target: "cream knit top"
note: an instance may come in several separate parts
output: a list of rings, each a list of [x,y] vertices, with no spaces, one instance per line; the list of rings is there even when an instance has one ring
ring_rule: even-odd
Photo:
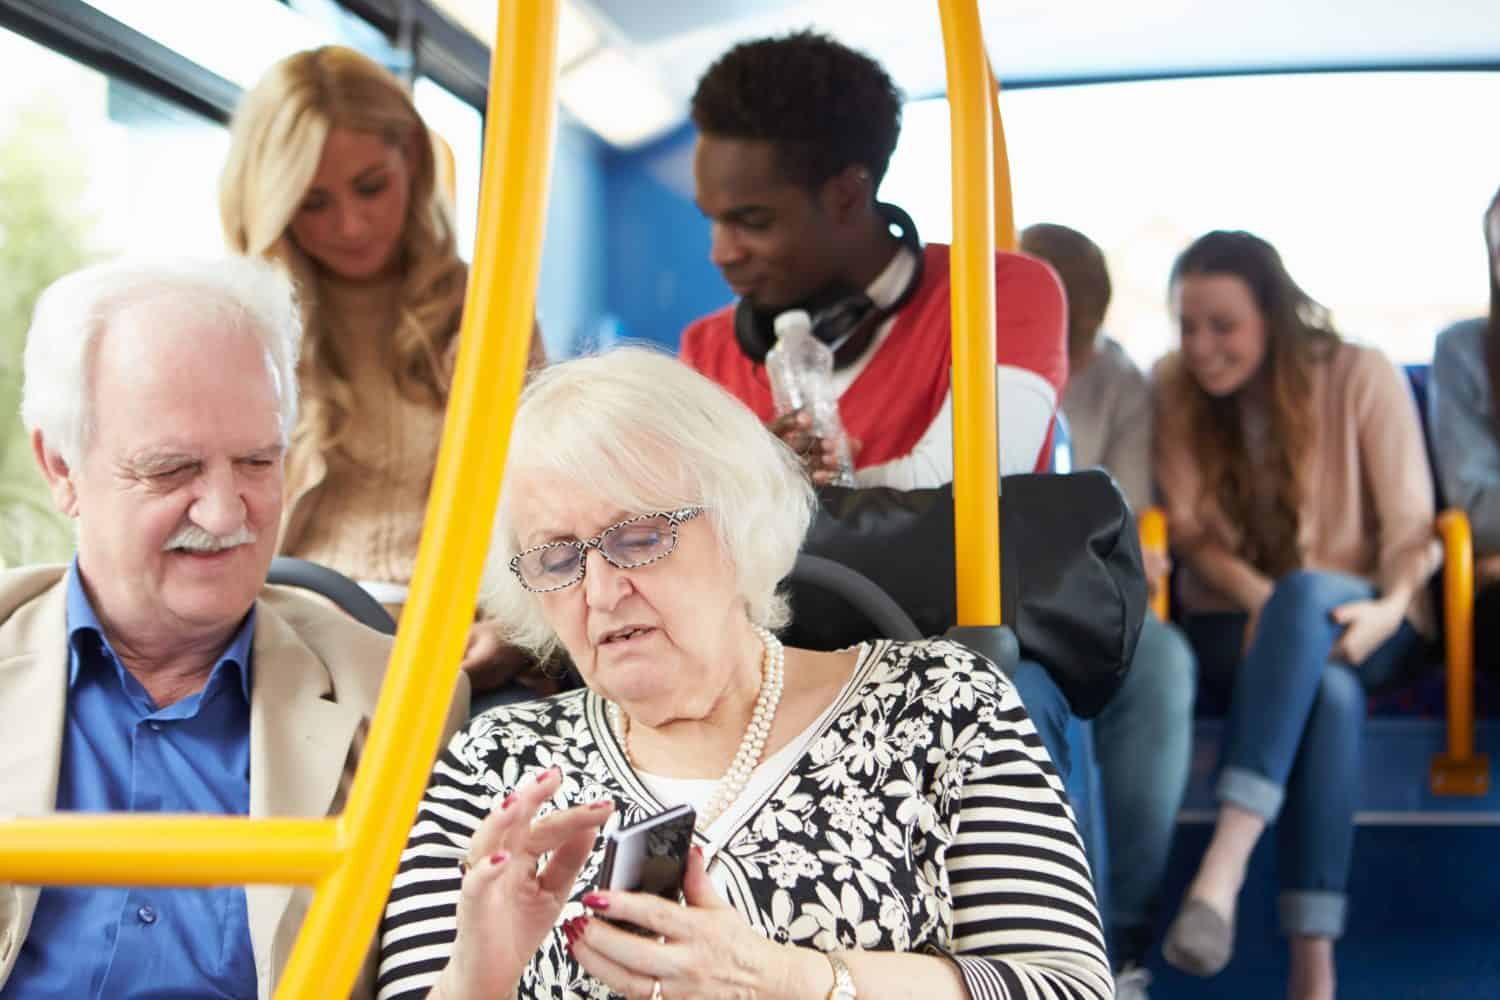
[[[296,442],[288,463],[281,553],[328,565],[357,581],[408,585],[411,581],[423,519],[441,435],[444,411],[435,405],[402,396],[393,377],[394,362],[391,341],[397,313],[398,283],[348,285],[325,279],[320,286],[320,313],[334,335],[356,400],[352,426],[338,445],[320,455],[299,454]]]

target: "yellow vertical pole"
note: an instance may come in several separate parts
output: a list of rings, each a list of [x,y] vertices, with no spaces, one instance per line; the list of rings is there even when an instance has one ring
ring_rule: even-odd
[[[557,0],[501,2],[491,72],[478,245],[462,324],[459,356],[409,601],[367,747],[340,826],[348,844],[344,861],[319,889],[277,994],[283,1000],[347,995],[377,927],[380,911],[429,774],[469,626],[488,547],[513,416],[522,381],[531,336],[551,151]]]
[[[1154,552],[1165,557],[1168,549],[1167,528],[1165,512],[1161,507],[1151,506],[1142,511],[1137,520],[1139,539],[1143,552]],[[1158,584],[1158,588],[1149,600],[1150,608],[1162,622],[1169,621],[1170,606],[1169,580],[1163,579]]]
[[[1484,754],[1475,754],[1473,639],[1473,599],[1474,577],[1472,530],[1467,517],[1461,510],[1447,510],[1438,516],[1437,527],[1444,543],[1444,601],[1446,648],[1447,722],[1447,752],[1435,758],[1431,767],[1432,786],[1436,794],[1485,794],[1488,790],[1488,761]]]
[[[1013,201],[1007,146],[1002,117],[999,106],[1000,85],[991,65],[989,90],[993,147],[995,242],[998,250],[1015,252],[1018,248],[1018,239],[1014,216]]]
[[[939,0],[944,42],[952,136],[954,239],[951,269],[953,359],[955,552],[957,584],[957,624],[964,626],[998,625],[1001,620],[998,497],[999,490],[995,385],[995,220],[991,98],[985,92],[992,84],[975,0]]]

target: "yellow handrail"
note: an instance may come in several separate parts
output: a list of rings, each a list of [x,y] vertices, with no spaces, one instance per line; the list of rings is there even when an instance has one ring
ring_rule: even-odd
[[[1143,551],[1153,551],[1165,557],[1168,552],[1167,524],[1164,510],[1159,507],[1153,506],[1145,509],[1138,517],[1138,530],[1140,545]],[[1157,589],[1150,597],[1150,605],[1160,621],[1169,621],[1170,606],[1169,581],[1164,579],[1159,582]]]
[[[1472,530],[1465,511],[1453,509],[1442,512],[1437,519],[1437,528],[1444,545],[1443,591],[1445,620],[1447,707],[1447,752],[1434,757],[1430,766],[1430,785],[1434,794],[1479,796],[1489,793],[1489,756],[1475,752],[1474,733],[1473,603],[1474,577]]]
[[[994,99],[986,94],[992,83],[975,0],[939,0],[944,42],[951,124],[954,234],[951,265],[953,364],[954,496],[957,623],[963,627],[1001,624],[998,495],[999,490],[995,385],[995,239],[993,115],[999,115]]]
[[[557,0],[500,3],[491,71],[476,261],[467,291],[457,367],[406,614],[410,626],[398,633],[392,668],[374,717],[370,742],[340,823],[349,841],[349,855],[317,893],[277,997],[324,997],[347,992],[371,938],[430,771],[469,625],[489,543],[514,413],[531,341],[551,152]]]
[[[1013,252],[1019,248],[1017,231],[1015,223],[1007,144],[999,104],[1000,84],[991,64],[989,90],[990,116],[993,138],[993,149],[995,240],[997,250]]]
[[[512,419],[530,345],[551,145],[557,0],[501,4],[491,76],[479,237],[463,322],[458,361],[407,611],[345,813],[336,820],[134,816],[55,817],[0,822],[0,880],[48,884],[139,884],[144,878],[157,884],[202,885],[264,881],[319,886],[277,993],[278,998],[318,998],[348,994],[377,926],[381,908],[429,772],[451,696],[489,541]]]
[[[251,822],[239,817],[108,814],[85,819],[59,814],[0,823],[0,881],[24,884],[131,884],[141,882],[141,872],[150,871],[153,884],[181,886],[224,884],[313,884],[335,865],[341,853],[333,819],[270,819]]]

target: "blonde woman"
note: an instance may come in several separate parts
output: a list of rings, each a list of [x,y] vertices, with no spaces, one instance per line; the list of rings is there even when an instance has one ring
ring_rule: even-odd
[[[404,86],[383,68],[352,49],[330,46],[291,55],[275,65],[245,97],[232,123],[231,146],[220,184],[221,221],[231,249],[282,263],[297,281],[306,323],[299,372],[304,408],[288,454],[280,552],[328,565],[357,580],[398,617],[411,577],[447,399],[466,279],[446,205],[437,187],[433,144]],[[502,643],[494,629],[481,621],[472,633],[464,665],[477,691],[495,687],[512,677],[526,659]],[[541,361],[540,339],[533,335],[532,360]]]

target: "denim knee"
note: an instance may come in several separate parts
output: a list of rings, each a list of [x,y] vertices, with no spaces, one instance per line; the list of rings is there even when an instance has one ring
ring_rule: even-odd
[[[1172,624],[1161,622],[1148,613],[1121,696],[1126,697],[1136,693],[1150,700],[1158,708],[1152,714],[1174,724],[1188,725],[1191,719],[1197,688],[1197,662],[1191,646],[1182,632]]]
[[[1321,711],[1338,711],[1340,718],[1362,718],[1365,710],[1366,695],[1355,670],[1341,665],[1330,664],[1321,677],[1317,696]]]
[[[1261,615],[1262,624],[1275,612],[1287,612],[1299,616],[1312,616],[1320,623],[1326,620],[1327,613],[1340,605],[1374,596],[1374,589],[1369,582],[1351,575],[1324,571],[1299,569],[1289,572],[1278,579]]]

